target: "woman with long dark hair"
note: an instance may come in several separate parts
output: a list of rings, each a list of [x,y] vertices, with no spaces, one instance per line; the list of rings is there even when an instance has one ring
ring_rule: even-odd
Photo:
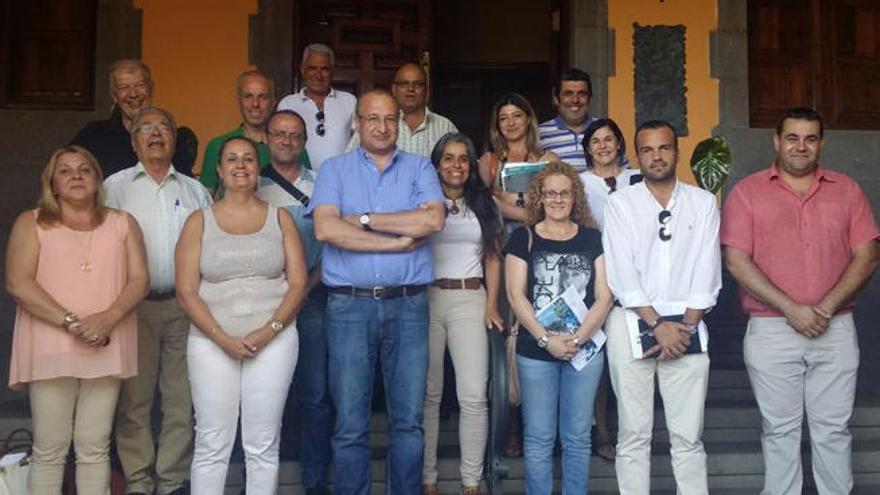
[[[488,344],[487,329],[501,330],[504,326],[497,307],[500,273],[500,235],[501,221],[495,201],[479,177],[475,147],[468,137],[460,133],[448,133],[439,140],[432,152],[431,159],[437,171],[446,200],[447,217],[444,229],[430,238],[436,280],[428,290],[430,319],[429,332],[429,363],[424,414],[425,443],[423,481],[423,495],[437,494],[437,446],[439,410],[443,387],[444,352],[448,346],[455,370],[457,395],[460,407],[459,433],[461,450],[461,464],[462,494],[478,495],[488,432],[487,385],[488,381]]]

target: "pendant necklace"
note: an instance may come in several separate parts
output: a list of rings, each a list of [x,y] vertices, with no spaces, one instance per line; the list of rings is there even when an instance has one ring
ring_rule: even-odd
[[[79,232],[72,229],[73,235],[79,245],[82,249],[84,254],[80,263],[80,271],[84,272],[88,272],[92,271],[93,266],[89,259],[91,252],[92,237],[95,229],[90,230],[85,246],[79,236]]]
[[[451,208],[450,206],[449,210],[452,215],[456,215],[460,212],[460,208],[457,204],[457,199],[451,199],[452,203]]]

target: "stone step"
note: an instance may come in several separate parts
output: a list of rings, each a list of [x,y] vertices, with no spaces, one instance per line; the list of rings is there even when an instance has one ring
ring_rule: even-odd
[[[713,448],[708,448],[707,466],[711,493],[715,494],[717,490],[746,490],[732,493],[757,493],[763,482],[763,460],[760,452],[753,452],[736,443],[716,443]],[[853,471],[856,485],[862,488],[880,485],[880,441],[855,441],[853,455]],[[659,490],[674,490],[674,482],[667,445],[655,442],[653,446],[652,465],[652,488]],[[613,463],[594,457],[591,460],[590,480],[591,490],[613,492],[616,488],[616,477]],[[439,484],[443,493],[457,493],[459,481],[458,468],[459,459],[455,457],[441,457],[438,461]],[[523,493],[524,464],[522,458],[506,460],[509,470],[509,478],[503,481],[506,493]],[[281,486],[287,489],[295,489],[301,486],[301,472],[298,463],[288,461],[282,463],[279,479]],[[384,484],[378,481],[384,479],[384,449],[374,449],[371,470],[373,485],[373,493],[380,493]],[[235,490],[243,485],[243,465],[240,461],[231,464],[227,480],[227,488]],[[554,477],[558,482],[560,474],[560,459],[558,455],[554,459]],[[809,454],[805,451],[803,462],[808,472]],[[856,493],[876,493],[880,492],[861,491]],[[280,493],[298,493],[293,490]]]

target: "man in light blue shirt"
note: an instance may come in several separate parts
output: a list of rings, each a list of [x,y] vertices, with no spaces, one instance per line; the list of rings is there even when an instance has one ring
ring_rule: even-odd
[[[380,89],[365,93],[358,102],[355,124],[362,146],[323,163],[308,210],[314,218],[316,238],[324,243],[322,277],[329,290],[326,318],[328,343],[330,393],[338,414],[332,442],[334,458],[334,480],[336,493],[366,495],[370,493],[370,452],[368,440],[371,395],[376,358],[380,359],[386,390],[390,437],[386,472],[388,493],[420,493],[423,449],[422,414],[426,384],[428,341],[428,310],[425,289],[434,279],[429,246],[422,240],[443,228],[445,214],[443,195],[434,169],[427,158],[397,150],[399,107],[392,95]]]

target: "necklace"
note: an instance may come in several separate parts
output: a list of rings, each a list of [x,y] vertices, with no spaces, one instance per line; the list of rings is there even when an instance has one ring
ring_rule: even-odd
[[[72,229],[73,235],[83,252],[83,256],[80,265],[80,271],[85,272],[92,272],[93,266],[89,259],[91,252],[91,246],[94,229],[90,230],[85,245],[81,239],[78,232]]]
[[[449,210],[452,215],[456,215],[460,212],[460,208],[457,204],[457,199],[451,199],[452,203],[451,208],[450,206]]]

